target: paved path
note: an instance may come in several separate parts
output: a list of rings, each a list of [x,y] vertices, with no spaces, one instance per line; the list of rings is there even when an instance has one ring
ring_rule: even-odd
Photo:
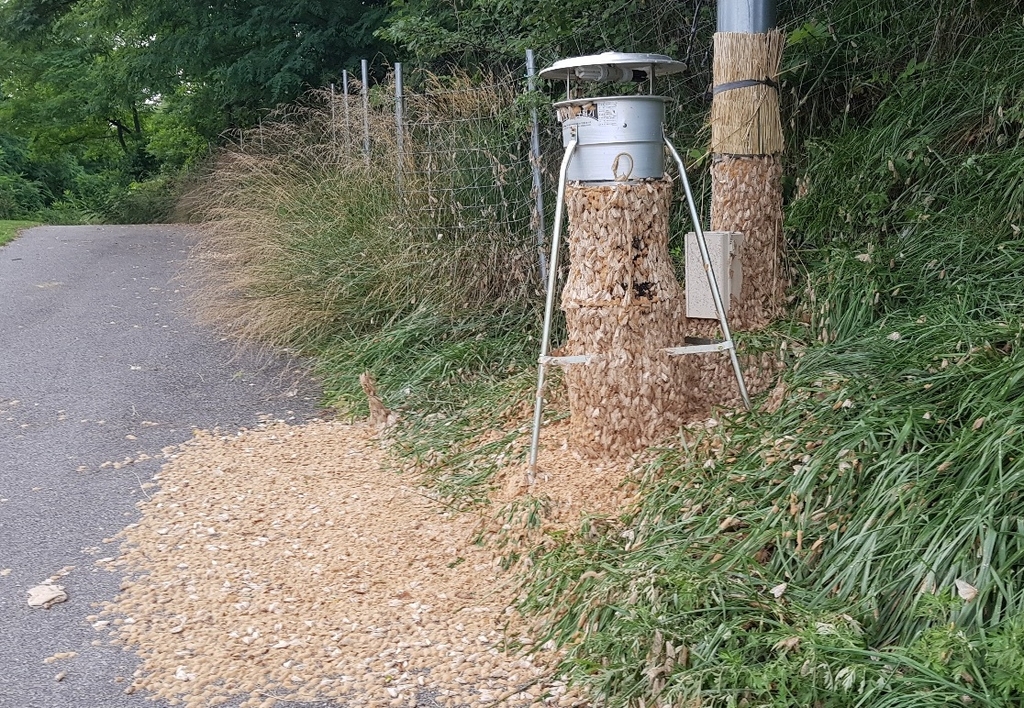
[[[112,646],[92,646],[92,641],[108,638],[91,627],[85,617],[97,611],[93,604],[114,599],[121,577],[95,566],[96,559],[117,555],[117,542],[104,542],[139,515],[134,503],[146,493],[142,487],[160,467],[155,459],[117,468],[103,464],[155,453],[191,438],[192,429],[219,427],[231,430],[256,424],[261,418],[304,419],[316,413],[318,390],[286,362],[239,354],[235,348],[195,324],[184,312],[185,283],[175,280],[187,252],[181,228],[157,226],[133,227],[36,227],[0,250],[0,708],[114,708],[157,705],[141,696],[123,694],[136,665],[134,655]],[[26,590],[69,565],[74,567],[63,579],[70,600],[46,610],[28,608]],[[67,651],[78,655],[44,664],[45,658]]]

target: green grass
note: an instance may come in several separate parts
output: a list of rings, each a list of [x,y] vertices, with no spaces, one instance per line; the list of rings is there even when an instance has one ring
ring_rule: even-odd
[[[597,535],[582,532],[573,542],[538,553],[523,610],[547,618],[547,636],[569,650],[561,670],[610,705],[795,706],[1021,705],[1024,700],[1024,314],[1024,239],[1020,238],[1024,149],[1024,31],[1018,23],[963,42],[948,57],[890,77],[872,111],[836,131],[831,125],[805,144],[800,175],[810,190],[787,207],[787,232],[800,278],[792,320],[768,332],[792,354],[784,379],[789,393],[779,410],[736,414],[677,448],[666,449],[647,467],[642,502]]]
[[[531,309],[511,309],[488,316],[478,312],[457,319],[422,306],[378,331],[331,340],[316,356],[327,398],[354,415],[364,414],[365,397],[357,382],[360,371],[373,370],[380,389],[386,392],[386,404],[401,413],[401,422],[393,434],[393,450],[403,457],[445,497],[462,508],[484,501],[491,476],[508,460],[524,431],[516,427],[482,442],[481,433],[502,431],[524,400],[529,400],[536,379],[532,363],[540,323]]]
[[[0,220],[0,247],[15,239],[21,231],[31,227],[40,225],[39,222],[20,220]]]

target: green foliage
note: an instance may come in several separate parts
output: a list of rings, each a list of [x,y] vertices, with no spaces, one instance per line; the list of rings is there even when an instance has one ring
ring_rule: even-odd
[[[129,20],[115,28],[107,23],[101,3],[39,3],[32,0],[14,0],[0,8],[0,56],[3,60],[0,81],[3,90],[0,112],[9,127],[28,147],[22,173],[37,183],[42,196],[26,213],[54,216],[64,222],[77,217],[109,221],[115,217],[109,207],[121,199],[129,182],[148,178],[158,167],[146,148],[145,126],[153,95],[130,69],[134,58],[131,36],[134,26]]]
[[[951,3],[891,0],[872,0],[868,2],[798,0],[789,8],[780,8],[780,20],[789,32],[782,74],[783,120],[789,129],[787,137],[792,161],[801,163],[804,141],[838,133],[871,118],[879,104],[897,91],[913,90],[925,68],[961,58],[977,49],[970,43],[1018,22],[1022,5],[1019,0],[1005,2],[956,0]],[[999,65],[975,66],[974,78],[984,76],[988,81]],[[963,106],[965,99],[982,97],[971,89],[960,97],[949,91],[943,94]],[[931,85],[931,91],[942,89]]]
[[[319,87],[340,73],[340,68],[354,65],[360,57],[371,56],[384,47],[373,40],[372,34],[383,17],[385,4],[382,0],[331,2],[317,0],[283,3],[269,2],[212,4],[195,1],[151,0],[145,3],[120,3],[119,10],[132,10],[141,28],[155,39],[146,46],[142,57],[150,76],[174,76],[173,85],[157,87],[164,91],[186,84],[204,85],[208,110],[254,110],[293,100],[310,87]]]
[[[146,150],[161,166],[162,170],[184,170],[196,168],[210,153],[210,144],[199,129],[180,113],[167,110],[161,110],[153,114],[150,123],[152,131],[147,143]]]
[[[1024,419],[1018,402],[1024,393],[1024,264],[1019,177],[1024,145],[1019,105],[1024,92],[1024,28],[968,13],[955,42],[948,18],[922,3],[902,12],[895,32],[931,17],[937,23],[920,46],[897,41],[888,49],[863,25],[855,42],[880,53],[842,64],[844,86],[859,86],[854,75],[876,77],[860,108],[825,122],[812,106],[791,124],[806,141],[786,228],[801,279],[793,319],[769,334],[790,359],[784,404],[777,410],[734,415],[663,454],[648,467],[642,504],[598,535],[583,533],[574,543],[538,554],[525,609],[548,617],[550,637],[570,648],[563,670],[612,706],[665,705],[837,706],[1021,705],[1021,628],[1024,615]],[[807,25],[794,42],[810,53],[840,44]],[[854,22],[837,3],[827,17],[833,30]],[[824,101],[841,95],[806,85],[807,95]]]
[[[7,174],[0,174],[0,219],[7,220],[18,218],[38,211],[43,205],[42,196],[37,186],[32,182],[19,177]]]
[[[94,149],[97,142],[111,142],[113,149],[129,152],[129,144],[142,139],[138,116],[153,95],[130,69],[133,58],[133,25],[129,20],[116,29],[109,25],[101,3],[80,2],[55,5],[28,0],[13,0],[0,7],[0,51],[4,60],[1,74],[3,99],[0,109],[14,130],[32,138],[34,149],[41,152],[72,152]]]
[[[38,225],[38,222],[19,220],[0,220],[0,247],[16,238],[19,232],[27,228]]]
[[[708,27],[713,23],[711,10],[705,2],[664,3],[617,0],[599,5],[581,0],[552,3],[523,3],[506,0],[469,0],[451,3],[434,0],[395,0],[380,35],[407,50],[422,62],[456,63],[470,70],[480,65],[493,66],[496,61],[519,63],[526,49],[533,49],[550,59],[581,54],[590,54],[609,49],[624,51],[656,51],[689,56],[696,22]]]
[[[991,633],[986,642],[986,656],[990,685],[993,692],[1005,700],[1024,695],[1024,639],[1024,618],[1018,615],[1004,622],[995,632]]]
[[[73,165],[71,172],[27,178],[38,183],[46,209],[59,200],[106,221],[168,213],[151,193],[166,185],[168,172],[193,168],[225,130],[252,125],[267,108],[293,100],[310,86],[321,86],[360,56],[374,55],[383,45],[372,36],[384,12],[384,1],[216,4],[154,0],[139,4],[120,0],[10,0],[0,5],[0,119],[7,130],[28,140],[34,161],[53,167]],[[18,184],[22,201],[32,187]]]
[[[12,136],[0,134],[0,219],[14,219],[33,213],[43,206],[43,194],[39,183],[32,179],[28,173],[32,167],[25,142]]]

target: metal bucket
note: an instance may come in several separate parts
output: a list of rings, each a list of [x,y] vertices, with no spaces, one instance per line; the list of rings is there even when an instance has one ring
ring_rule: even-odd
[[[658,96],[618,96],[569,100],[555,104],[562,127],[564,145],[568,145],[574,137],[579,141],[567,172],[567,180],[586,182],[618,182],[663,177],[665,168],[663,128],[666,98]]]

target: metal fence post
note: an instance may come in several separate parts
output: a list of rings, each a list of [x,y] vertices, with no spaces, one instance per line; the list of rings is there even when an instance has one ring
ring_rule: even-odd
[[[533,177],[533,189],[535,204],[534,213],[540,282],[546,285],[548,280],[547,275],[548,264],[545,248],[544,208],[538,114],[536,108],[531,108],[531,149],[530,153]],[[527,72],[527,87],[530,92],[534,91],[536,70],[533,50],[529,48],[526,52]]]
[[[338,146],[337,138],[336,115],[336,110],[335,106],[336,102],[336,94],[334,82],[330,82],[330,89],[331,121],[332,147],[335,154],[335,158],[337,158]]]
[[[395,86],[395,108],[396,130],[397,156],[397,168],[396,173],[399,192],[401,194],[403,186],[404,148],[403,93],[403,83],[402,66],[401,62],[396,62],[394,66]]]
[[[370,138],[369,119],[368,76],[368,60],[362,58],[361,65],[362,86],[361,90],[363,102],[363,110],[364,136],[363,149],[366,162],[368,166],[370,162]]]
[[[348,155],[351,146],[350,123],[349,92],[349,75],[347,70],[343,70],[342,81],[343,79],[342,88],[344,99],[345,140],[344,154]]]

